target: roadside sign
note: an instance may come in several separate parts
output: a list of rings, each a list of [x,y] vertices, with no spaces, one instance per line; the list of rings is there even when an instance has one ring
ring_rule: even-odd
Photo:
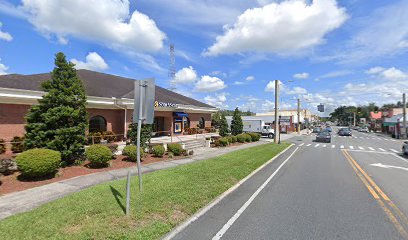
[[[143,107],[142,112],[142,116],[143,124],[153,124],[154,118],[155,95],[155,79],[151,78],[145,80],[135,81],[134,88],[134,100],[133,123],[137,123],[139,119],[139,109],[140,99],[142,102]],[[142,91],[139,89],[142,88]],[[142,96],[139,94],[142,93]]]

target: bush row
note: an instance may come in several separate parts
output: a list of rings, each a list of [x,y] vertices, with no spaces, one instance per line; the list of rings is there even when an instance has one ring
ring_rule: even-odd
[[[244,134],[239,134],[235,136],[231,136],[223,137],[219,139],[215,142],[215,145],[218,146],[224,147],[236,142],[243,143],[248,142],[252,142],[259,141],[261,136],[260,134],[256,133],[242,133]]]
[[[114,132],[110,131],[105,131],[103,132],[93,132],[89,133],[87,141],[88,141],[88,144],[97,144],[101,143],[101,140],[105,140],[109,143],[115,142],[117,139]]]
[[[16,136],[11,140],[11,151],[14,153],[20,153],[24,151],[24,137],[20,137]],[[0,154],[5,153],[7,148],[4,139],[0,139]]]

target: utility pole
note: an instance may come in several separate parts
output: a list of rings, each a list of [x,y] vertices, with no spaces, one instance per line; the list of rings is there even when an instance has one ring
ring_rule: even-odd
[[[279,102],[278,104],[279,96],[279,80],[275,80],[275,122],[274,139],[274,143],[278,143],[278,135],[280,130],[279,127],[279,121],[278,114],[279,114],[278,110]]]
[[[407,94],[403,93],[403,124],[404,132],[402,134],[402,138],[407,138],[407,127],[406,110],[406,95]]]
[[[356,126],[356,112],[353,112],[353,126]]]
[[[300,100],[298,97],[297,102],[297,114],[298,122],[297,131],[299,135],[300,133],[300,126],[301,128],[300,123],[301,125],[300,120]]]

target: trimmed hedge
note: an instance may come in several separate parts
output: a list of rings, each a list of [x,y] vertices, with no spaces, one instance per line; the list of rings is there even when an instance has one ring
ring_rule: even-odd
[[[245,143],[246,141],[246,136],[243,134],[239,134],[235,137],[237,137],[237,141],[240,143]]]
[[[236,143],[238,140],[237,141],[237,136],[233,136],[231,137],[232,139],[232,143]]]
[[[233,143],[232,137],[230,136],[226,136],[228,137],[224,137],[226,140],[227,138],[227,140],[229,144]]]
[[[163,157],[163,156],[165,152],[165,147],[164,149],[163,145],[157,145],[152,147],[152,152],[154,156],[159,157]]]
[[[224,147],[228,145],[229,143],[229,141],[227,137],[223,137],[225,138],[221,138],[217,141],[219,141],[219,146]]]
[[[258,133],[248,133],[249,136],[250,134],[252,142],[259,141],[261,137],[262,136]]]
[[[10,145],[12,145],[11,149],[13,153],[20,153],[24,151],[24,142],[25,138],[24,137],[14,136],[12,140],[12,144]]]
[[[90,161],[90,165],[96,167],[98,167],[107,166],[109,161],[112,159],[112,152],[108,147],[104,145],[100,145],[96,144],[97,145],[92,145],[86,149],[85,154],[86,158]]]
[[[49,176],[55,174],[61,163],[61,153],[57,151],[46,149],[32,149],[19,154],[16,158],[17,165],[22,174],[23,177],[32,178],[37,178]]]
[[[5,141],[4,139],[0,139],[0,154],[2,154],[6,152],[6,148]]]
[[[245,136],[245,141],[248,142],[252,142],[252,139],[251,135],[250,135],[246,133],[242,134]]]
[[[122,154],[127,157],[129,161],[136,162],[137,160],[137,146],[135,145],[127,145],[123,150]],[[140,155],[142,160],[142,158],[145,156],[145,153],[141,147]]]
[[[181,148],[183,147],[178,143],[170,143],[172,144],[168,144],[167,147],[168,151],[173,153],[176,156],[180,156],[184,151],[185,150]]]

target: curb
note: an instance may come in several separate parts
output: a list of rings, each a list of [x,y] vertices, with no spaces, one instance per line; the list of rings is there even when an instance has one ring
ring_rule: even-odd
[[[294,144],[292,144],[271,159],[266,162],[240,181],[223,193],[217,197],[208,204],[202,208],[201,209],[175,228],[170,232],[161,239],[163,240],[170,240],[183,230],[188,226],[194,222],[222,200],[244,183],[248,180],[254,175],[264,168],[276,159],[294,146]]]

